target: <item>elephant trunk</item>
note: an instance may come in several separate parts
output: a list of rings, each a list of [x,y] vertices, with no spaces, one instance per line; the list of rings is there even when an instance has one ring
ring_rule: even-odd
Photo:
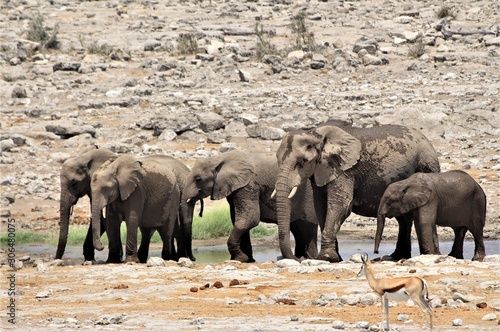
[[[292,253],[290,241],[290,227],[291,205],[291,201],[289,197],[291,190],[289,183],[290,169],[282,171],[279,176],[276,183],[276,195],[277,217],[278,228],[280,249],[283,257],[289,259],[297,259],[293,253]]]
[[[69,225],[69,220],[71,212],[72,206],[77,203],[78,198],[66,190],[61,190],[60,201],[60,206],[59,237],[57,249],[55,259],[61,259],[64,253],[67,242]]]
[[[378,213],[377,218],[377,225],[375,239],[374,249],[374,253],[377,254],[379,253],[379,247],[381,240],[385,224],[385,220],[386,216],[384,213]]]
[[[91,211],[92,211],[91,216],[92,229],[93,239],[93,244],[95,248],[99,251],[102,251],[104,248],[100,238],[101,234],[101,212],[105,205],[98,202],[99,200],[95,199],[92,204]]]

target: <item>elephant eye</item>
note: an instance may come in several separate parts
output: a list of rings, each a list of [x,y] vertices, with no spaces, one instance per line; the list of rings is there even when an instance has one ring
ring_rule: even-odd
[[[195,182],[200,182],[201,181],[201,177],[199,176],[195,176],[194,180],[195,178]]]

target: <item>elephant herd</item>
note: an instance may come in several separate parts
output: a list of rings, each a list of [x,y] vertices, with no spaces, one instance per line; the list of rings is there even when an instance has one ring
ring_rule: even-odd
[[[191,170],[179,160],[163,155],[142,156],[117,155],[106,149],[93,149],[65,161],[61,170],[60,233],[56,258],[62,258],[66,246],[71,210],[80,197],[88,196],[91,203],[91,222],[83,248],[84,259],[92,262],[95,258],[94,249],[102,250],[101,236],[106,231],[109,243],[108,262],[122,262],[123,248],[120,237],[120,224],[125,220],[127,232],[125,261],[146,262],[151,235],[157,230],[163,242],[162,259],[175,259],[186,257],[195,260],[192,250],[192,221],[196,202],[200,201],[209,196],[213,200],[228,199],[233,227],[227,243],[231,259],[243,262],[254,262],[249,231],[261,221],[278,224],[279,245],[283,257],[293,259],[313,258],[334,262],[341,261],[337,237],[344,220],[353,212],[361,216],[376,217],[375,252],[380,244],[386,217],[395,217],[399,226],[397,245],[391,256],[394,260],[411,257],[411,230],[414,222],[421,254],[440,254],[436,225],[452,227],[456,235],[450,256],[463,259],[463,243],[466,232],[470,231],[474,237],[475,249],[473,260],[482,260],[485,255],[483,238],[486,210],[486,196],[477,182],[464,171],[452,171],[441,173],[437,153],[427,138],[417,130],[395,125],[386,125],[367,128],[342,127],[325,124],[309,130],[290,131],[284,136],[275,157],[235,150],[207,158],[198,159]],[[140,246],[137,251],[137,229],[143,234]],[[290,231],[295,239],[295,251],[291,250]],[[318,225],[321,232],[321,245],[318,253]]]

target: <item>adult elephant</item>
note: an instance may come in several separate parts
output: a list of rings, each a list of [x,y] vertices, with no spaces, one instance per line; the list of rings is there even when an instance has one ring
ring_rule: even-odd
[[[67,159],[63,164],[60,173],[60,183],[61,187],[60,196],[60,204],[59,239],[55,259],[62,259],[67,243],[70,216],[73,208],[81,197],[88,196],[92,203],[92,198],[90,186],[92,175],[104,162],[115,159],[117,155],[107,149],[100,149],[93,147],[87,151],[78,156]],[[89,227],[87,235],[83,245],[83,253],[85,261],[95,261],[95,254],[92,237],[92,226],[89,222]],[[102,224],[104,222],[103,218],[100,215],[98,219]],[[101,226],[101,234],[105,231],[104,226]]]
[[[92,196],[92,226],[94,247],[98,250],[103,250],[104,246],[100,240],[101,226],[97,220],[103,210],[106,206],[107,230],[110,252],[119,252],[117,246],[121,246],[120,235],[120,226],[123,219],[127,223],[126,261],[132,261],[147,262],[150,238],[154,230],[158,230],[163,242],[162,259],[177,259],[176,254],[172,251],[173,236],[177,222],[180,200],[180,192],[176,177],[169,167],[164,165],[153,158],[139,160],[129,155],[122,155],[114,160],[104,163],[93,175],[91,184]],[[137,252],[137,230],[139,226],[142,234],[141,248]],[[110,257],[109,262],[121,262],[121,257]]]
[[[378,212],[375,242],[375,252],[377,254],[383,231],[386,217],[392,218],[407,213],[412,213],[415,224],[421,254],[440,254],[436,225],[450,227],[454,229],[455,237],[452,249],[449,255],[459,259],[463,259],[463,244],[465,235],[468,230],[472,233],[475,243],[475,250],[472,260],[482,261],[485,255],[485,248],[483,238],[483,230],[486,218],[486,195],[478,183],[468,173],[458,170],[435,174],[416,173],[404,180],[393,183],[389,185],[382,196]]]
[[[376,217],[380,199],[387,186],[391,183],[406,178],[416,172],[439,172],[440,169],[436,152],[426,137],[416,130],[394,125],[388,125],[369,128],[341,127],[326,125],[311,130],[289,132],[283,138],[277,153],[277,157],[280,170],[276,184],[280,250],[285,258],[295,258],[290,249],[289,229],[291,201],[299,185],[310,178],[312,184],[316,214],[322,231],[319,259],[335,262],[343,260],[338,251],[337,235],[343,222],[351,212],[364,216]],[[411,257],[411,246],[410,239],[412,223],[411,215],[405,214],[397,218],[399,223],[399,233],[396,249],[391,256],[395,259]]]
[[[171,170],[175,175],[180,192],[179,219],[179,231],[174,233],[177,245],[177,253],[178,257],[188,257],[194,262],[196,259],[193,254],[192,247],[192,227],[195,205],[198,200],[194,199],[187,202],[187,200],[183,199],[186,188],[190,179],[191,171],[186,165],[177,159],[166,155],[149,155],[142,158],[142,160],[155,160]],[[203,199],[199,199],[201,205],[199,215],[202,216],[203,210]]]
[[[275,199],[271,198],[272,193],[277,179],[278,169],[276,158],[259,153],[249,153],[239,150],[233,150],[210,158],[198,159],[191,170],[191,178],[186,189],[185,198],[197,199],[210,196],[212,200],[227,199],[230,207],[230,212],[233,228],[227,242],[228,248],[232,259],[244,262],[254,262],[250,234],[250,230],[258,225],[260,221],[271,223],[277,223]],[[291,230],[295,239],[295,254],[300,257],[315,258],[317,254],[317,222],[315,217],[310,184],[304,183],[299,186],[297,193],[292,201],[293,207],[291,221]]]

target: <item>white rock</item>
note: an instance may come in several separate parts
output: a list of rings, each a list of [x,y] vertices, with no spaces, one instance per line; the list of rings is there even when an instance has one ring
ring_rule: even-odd
[[[454,319],[452,322],[452,326],[462,326],[462,319],[456,318],[458,319]]]
[[[497,316],[495,313],[489,313],[491,314],[487,314],[484,316],[482,318],[483,321],[491,321],[496,320]]]
[[[148,267],[161,266],[165,266],[165,261],[160,257],[150,257],[147,261],[147,263],[146,263]]]
[[[295,266],[300,266],[300,262],[297,261],[293,259],[283,259],[276,262],[275,266],[279,268],[285,268]]]
[[[114,90],[110,90],[106,92],[106,96],[110,98],[114,98],[118,97],[122,95],[124,91],[124,89],[120,88]]]
[[[178,265],[182,267],[191,268],[194,264],[190,259],[185,257],[180,257],[178,261]]]

